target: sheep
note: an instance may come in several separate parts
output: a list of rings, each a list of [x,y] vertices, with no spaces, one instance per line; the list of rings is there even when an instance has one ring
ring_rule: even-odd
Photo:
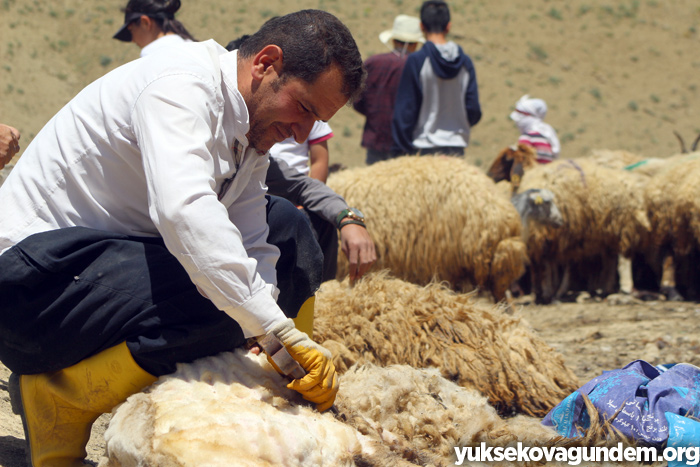
[[[444,377],[461,385],[480,390],[502,414],[520,413],[537,416],[542,416],[579,385],[577,378],[565,365],[561,356],[534,334],[523,320],[503,314],[498,310],[475,306],[471,295],[454,293],[443,284],[433,283],[423,287],[394,278],[385,271],[369,274],[349,288],[347,282],[330,281],[323,284],[316,297],[314,337],[334,354],[334,363],[341,373],[356,363],[405,364],[419,368],[436,366]]]
[[[502,420],[478,391],[461,387],[441,377],[436,369],[418,369],[404,365],[384,367],[368,364],[353,367],[343,375],[334,410],[321,414],[285,387],[286,381],[273,370],[264,357],[240,349],[179,366],[174,374],[162,377],[146,391],[134,395],[114,410],[105,434],[106,450],[99,467],[147,466],[151,467],[230,466],[355,466],[452,465],[455,458],[454,447],[485,442],[492,446],[503,445],[519,440],[530,445],[534,443],[555,445],[562,442],[554,430],[541,424],[540,419],[523,416]]]
[[[648,181],[644,192],[647,211],[651,226],[650,239],[646,249],[636,258],[635,267],[636,278],[635,285],[642,283],[644,287],[653,291],[660,290],[664,262],[669,255],[672,256],[675,288],[683,299],[696,301],[700,300],[700,226],[700,189],[697,182],[700,172],[700,152],[680,155],[667,163],[666,167]]]
[[[699,152],[688,152],[681,136],[674,132],[680,143],[681,152],[667,157],[658,157],[644,158],[625,151],[615,150],[594,150],[590,157],[598,163],[607,167],[627,170],[638,176],[641,181],[641,190],[644,194],[645,202],[651,230],[639,247],[632,252],[630,265],[627,270],[620,270],[621,276],[631,276],[631,283],[628,287],[629,291],[638,297],[645,299],[658,299],[660,293],[674,300],[683,298],[675,288],[673,257],[672,249],[673,241],[670,235],[669,226],[674,223],[675,214],[671,214],[670,205],[676,203],[679,177],[684,178],[686,174],[680,168],[678,174],[668,174],[670,168],[694,160],[700,156]],[[700,140],[700,135],[691,146],[691,150],[695,151]],[[650,182],[657,176],[662,177],[661,181]],[[620,265],[629,261],[620,257]],[[685,273],[679,271],[683,279],[689,276]],[[659,186],[664,187],[660,193]],[[682,263],[685,259],[679,258]]]
[[[549,227],[535,226],[529,230],[527,241],[527,251],[533,273],[533,286],[537,303],[549,303],[569,290],[570,283],[578,281],[576,288],[606,295],[617,291],[617,268],[619,255],[629,257],[643,245],[647,238],[651,227],[645,211],[643,188],[646,179],[629,172],[603,167],[588,159],[562,160],[533,168],[525,173],[520,189],[543,188],[551,190],[555,195],[565,223],[556,230]]]
[[[603,167],[620,170],[640,163],[647,159],[639,155],[625,150],[595,149],[586,157],[590,160]]]
[[[494,183],[477,168],[458,158],[434,156],[404,156],[365,167],[345,170],[329,177],[328,184],[352,206],[359,208],[365,214],[367,228],[376,246],[378,258],[375,269],[389,268],[395,276],[419,284],[426,284],[435,279],[447,281],[457,290],[468,291],[475,287],[491,292],[496,302],[503,299],[510,284],[523,273],[527,260],[524,244],[520,237],[520,221],[514,207],[497,193]],[[347,260],[339,254],[337,279],[347,276]]]
[[[517,191],[524,172],[537,164],[537,155],[535,149],[531,146],[522,143],[504,148],[495,159],[486,174],[497,183],[503,180],[509,181],[512,187],[513,193]]]

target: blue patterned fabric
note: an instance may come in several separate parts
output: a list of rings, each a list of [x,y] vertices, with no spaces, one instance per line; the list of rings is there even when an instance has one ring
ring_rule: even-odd
[[[700,417],[700,368],[684,363],[674,365],[669,368],[658,368],[642,360],[637,360],[620,369],[606,372],[587,383],[566,398],[546,415],[542,423],[555,429],[560,435],[571,438],[578,437],[590,426],[590,419],[581,394],[586,394],[598,411],[602,420],[609,420],[619,411],[611,425],[623,434],[643,444],[659,447],[684,447],[700,446],[700,422],[687,417]]]

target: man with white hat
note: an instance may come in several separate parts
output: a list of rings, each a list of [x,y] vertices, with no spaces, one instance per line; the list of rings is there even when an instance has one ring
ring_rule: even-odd
[[[366,164],[370,164],[391,158],[395,155],[392,151],[391,123],[394,107],[396,91],[408,55],[416,50],[418,43],[425,43],[418,18],[405,15],[399,15],[394,19],[393,29],[382,32],[379,36],[380,41],[386,45],[392,52],[375,55],[365,60],[365,67],[368,73],[365,90],[361,97],[354,104],[355,109],[366,117],[362,140],[362,146],[367,149]]]
[[[547,105],[544,100],[537,98],[532,98],[528,95],[524,95],[515,103],[515,109],[510,115],[510,119],[514,121],[518,127],[521,133],[518,142],[524,144],[531,146],[536,150],[538,163],[547,163],[551,162],[559,156],[560,150],[560,143],[556,132],[553,127],[543,121],[547,112]]]

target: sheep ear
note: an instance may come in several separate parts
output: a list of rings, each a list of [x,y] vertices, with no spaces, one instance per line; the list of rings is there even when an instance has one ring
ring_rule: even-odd
[[[534,199],[534,204],[536,205],[540,205],[544,203],[544,201],[541,195],[537,195]]]

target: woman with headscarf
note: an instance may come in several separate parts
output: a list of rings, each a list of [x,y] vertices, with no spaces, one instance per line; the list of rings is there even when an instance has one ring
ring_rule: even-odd
[[[174,16],[181,6],[180,0],[130,0],[124,9],[125,17],[124,23],[113,37],[124,42],[134,42],[142,49],[140,54],[142,57],[151,53],[156,49],[168,45],[176,45],[186,42],[196,41],[182,23],[175,19]]]
[[[511,120],[515,122],[521,133],[517,143],[531,146],[537,151],[537,163],[548,163],[559,157],[560,149],[560,143],[556,132],[553,127],[543,121],[547,112],[547,106],[544,100],[536,98],[530,98],[529,95],[524,95],[516,102],[515,109],[510,115]]]

